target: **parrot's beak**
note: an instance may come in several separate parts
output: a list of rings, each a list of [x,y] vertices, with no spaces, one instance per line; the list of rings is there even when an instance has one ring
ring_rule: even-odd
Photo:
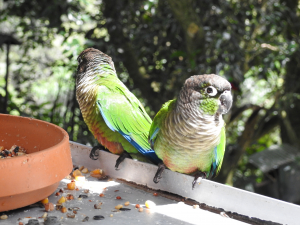
[[[232,105],[232,97],[231,92],[226,90],[227,91],[225,91],[221,94],[219,98],[220,102],[220,103],[218,111],[221,114],[226,114],[230,109]]]

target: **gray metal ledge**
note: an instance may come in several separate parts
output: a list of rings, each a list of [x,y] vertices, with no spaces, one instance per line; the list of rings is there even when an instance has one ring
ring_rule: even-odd
[[[166,191],[187,198],[189,198],[212,207],[221,208],[225,211],[235,213],[252,218],[257,218],[264,221],[271,221],[275,223],[286,224],[299,224],[300,214],[300,206],[260,195],[250,192],[214,182],[209,180],[203,180],[192,191],[192,185],[193,177],[187,175],[165,170],[159,183],[157,185],[152,181],[158,166],[127,159],[119,166],[120,170],[115,170],[114,165],[118,156],[104,151],[100,151],[98,160],[91,160],[89,157],[90,147],[73,142],[70,142],[73,163],[77,165],[84,165],[91,169],[95,168],[99,168],[103,169],[105,173],[114,178],[118,178],[146,186],[153,189]]]

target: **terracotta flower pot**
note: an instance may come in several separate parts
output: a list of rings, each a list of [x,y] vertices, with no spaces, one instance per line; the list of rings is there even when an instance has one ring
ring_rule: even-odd
[[[10,158],[0,159],[0,212],[18,208],[37,202],[47,197],[53,193],[62,179],[72,171],[72,162],[69,144],[69,138],[67,133],[61,128],[53,124],[39,120],[29,118],[0,114],[0,146],[10,149],[14,144],[25,148],[29,154]]]

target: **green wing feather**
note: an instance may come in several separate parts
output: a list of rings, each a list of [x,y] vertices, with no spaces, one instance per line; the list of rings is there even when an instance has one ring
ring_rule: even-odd
[[[148,144],[147,139],[147,132],[149,131],[151,123],[151,119],[146,112],[144,108],[136,97],[128,90],[124,84],[115,77],[111,76],[107,77],[105,81],[101,80],[101,85],[99,88],[97,98],[97,104],[106,123],[111,130],[120,132],[128,141],[127,137],[131,139],[139,145],[145,150],[150,150],[149,142]]]
[[[170,112],[174,108],[176,101],[176,99],[172,100],[171,100],[165,103],[159,111],[154,118],[153,123],[152,121],[151,127],[149,133],[149,141],[151,145],[152,149],[154,146],[155,140],[162,126],[162,123],[165,119],[169,111]]]

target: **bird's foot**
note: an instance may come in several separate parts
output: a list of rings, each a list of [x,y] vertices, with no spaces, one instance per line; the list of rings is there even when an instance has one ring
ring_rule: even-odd
[[[105,147],[99,144],[99,145],[93,147],[90,153],[89,157],[94,160],[97,160],[99,155],[99,153],[95,151],[103,149],[105,149]]]
[[[124,161],[125,158],[131,158],[130,154],[128,152],[124,151],[119,157],[116,161],[115,168],[116,170],[120,170],[118,168],[120,164]]]
[[[203,178],[206,178],[206,174],[205,172],[197,171],[194,176],[194,179],[192,183],[192,189],[194,189],[194,188],[196,184],[196,183],[200,183]]]
[[[158,169],[153,179],[153,180],[154,183],[158,183],[161,178],[162,178],[161,176],[163,172],[166,168],[166,165],[162,162],[158,164]]]

